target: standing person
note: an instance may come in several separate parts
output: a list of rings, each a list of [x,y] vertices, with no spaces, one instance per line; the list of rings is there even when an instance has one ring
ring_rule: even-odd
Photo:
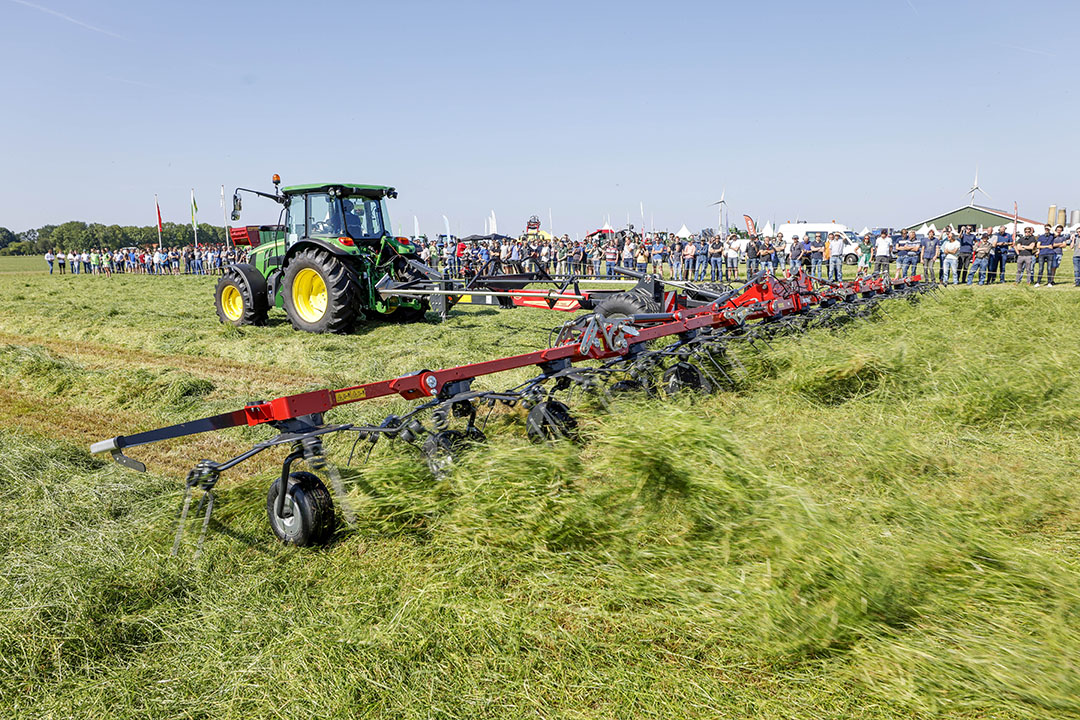
[[[695,244],[696,251],[695,256],[695,264],[696,268],[695,281],[700,282],[704,280],[708,269],[709,261],[709,245],[705,237],[701,237]]]
[[[937,282],[936,264],[940,251],[940,244],[937,239],[934,231],[930,230],[927,237],[921,242],[920,252],[923,269],[924,280],[930,283]]]
[[[889,273],[889,268],[891,260],[892,242],[887,230],[882,230],[875,243],[875,253],[874,274],[880,275],[887,278]]]
[[[1024,275],[1027,274],[1029,284],[1033,283],[1034,265],[1034,255],[1037,245],[1037,241],[1032,229],[1030,226],[1024,228],[1023,235],[1017,238],[1015,245],[1017,253],[1017,270],[1016,283],[1020,284]]]
[[[49,275],[53,274],[54,264],[56,257],[52,250],[48,249],[44,256],[49,268]]]
[[[1008,251],[1009,247],[1012,243],[1010,238],[1006,232],[1006,228],[1002,226],[991,236],[990,241],[993,251],[990,257],[989,268],[989,279],[991,283],[995,282],[995,274],[997,277],[996,283],[1005,283],[1005,275]]]
[[[666,247],[659,237],[655,237],[652,242],[650,254],[653,272],[657,277],[663,277],[663,263],[666,252]]]
[[[833,233],[829,245],[829,253],[828,280],[836,282],[842,282],[843,278],[843,267],[845,236],[841,233]]]
[[[1072,259],[1074,267],[1074,285],[1080,288],[1080,229],[1073,231],[1071,240],[1069,244],[1072,254]]]
[[[870,233],[865,233],[861,239],[858,248],[858,256],[857,275],[861,277],[868,273],[870,268],[874,245]]]
[[[1045,267],[1048,282],[1048,286],[1052,286],[1052,281],[1051,277],[1054,252],[1054,248],[1056,241],[1049,225],[1047,225],[1043,234],[1037,238],[1037,258],[1038,276],[1034,287],[1038,287],[1042,282]]]
[[[724,275],[724,243],[719,235],[715,235],[711,240],[708,250],[710,271],[710,282],[716,283],[723,281]]]
[[[812,263],[812,243],[809,233],[803,238],[802,242],[797,244],[798,248],[798,259],[802,272],[809,274]]]
[[[989,259],[993,251],[990,241],[989,234],[985,233],[981,237],[977,239],[973,247],[973,253],[971,269],[967,282],[969,286],[973,284],[974,277],[978,274],[978,284],[982,286],[985,282],[989,265]]]
[[[738,277],[739,252],[739,243],[736,235],[730,235],[726,243],[723,251],[725,260],[725,273],[724,277],[725,281],[732,282],[736,281]]]
[[[786,268],[790,263],[790,256],[792,244],[791,240],[785,240],[783,233],[777,233],[775,247],[778,254],[777,268],[782,265]]]
[[[961,229],[961,234],[959,238],[960,246],[958,254],[959,283],[965,283],[967,279],[972,257],[975,240],[974,230],[974,226],[967,226]]]
[[[761,244],[756,235],[752,235],[748,240],[745,247],[747,268],[746,276],[747,282],[759,272],[760,266],[759,255]]]
[[[67,259],[71,274],[75,275],[79,273],[79,269],[78,256],[70,250],[67,254]]]
[[[821,278],[821,274],[826,243],[822,233],[814,233],[810,248],[811,256],[811,273],[814,277]]]
[[[647,273],[649,256],[647,246],[643,241],[638,248],[636,258],[636,271],[643,274]]]
[[[61,251],[56,254],[56,261],[60,275],[65,274],[66,259],[65,252]]]
[[[918,261],[918,257],[920,249],[920,244],[917,238],[914,230],[908,230],[901,239],[903,250],[903,258],[900,262],[899,275],[903,278],[915,275]]]
[[[693,237],[687,239],[682,251],[682,279],[686,281],[693,281],[694,261],[696,253],[696,246]]]
[[[606,275],[610,277],[614,275],[614,270],[618,260],[619,254],[613,240],[611,240],[605,252],[606,270]]]
[[[1057,225],[1054,234],[1055,240],[1053,249],[1054,251],[1049,277],[1049,285],[1053,285],[1055,278],[1057,269],[1060,265],[1063,255],[1063,251],[1068,243],[1068,239],[1064,232],[1064,227],[1061,225]]]
[[[947,232],[945,241],[941,244],[941,251],[944,257],[944,271],[942,277],[942,284],[949,284],[950,277],[953,285],[958,284],[958,275],[957,271],[958,263],[958,256],[960,248],[960,242],[951,232]]]

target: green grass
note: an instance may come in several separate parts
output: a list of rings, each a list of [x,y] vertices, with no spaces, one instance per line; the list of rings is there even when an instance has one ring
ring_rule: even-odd
[[[200,457],[220,457],[267,433],[241,429],[134,451],[152,470],[141,476],[86,454],[89,441],[234,408],[246,400],[316,387],[343,385],[532,349],[563,316],[536,311],[462,311],[442,325],[377,326],[345,338],[295,334],[279,315],[268,328],[225,329],[212,316],[212,280],[196,278],[65,278],[11,274],[0,277],[0,385],[4,430],[0,438],[0,705],[10,716],[43,718],[458,717],[1046,718],[1080,716],[1080,480],[1080,389],[1074,381],[1080,350],[1074,329],[1080,296],[1070,289],[982,288],[953,290],[915,305],[893,303],[878,320],[779,342],[763,355],[742,354],[750,380],[741,392],[668,402],[628,399],[609,413],[579,409],[584,444],[533,447],[515,413],[496,418],[490,444],[467,455],[448,478],[436,482],[413,454],[378,445],[372,462],[347,474],[358,519],[325,550],[289,550],[271,538],[264,510],[272,463],[245,465],[225,477],[204,555],[193,561],[194,530],[180,558],[168,557],[184,469]],[[330,419],[375,421],[408,405],[393,400],[338,408]],[[484,387],[508,387],[519,376],[482,380]],[[342,462],[349,447],[334,441],[331,454]]]

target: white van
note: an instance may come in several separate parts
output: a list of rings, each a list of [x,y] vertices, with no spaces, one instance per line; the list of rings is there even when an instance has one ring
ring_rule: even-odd
[[[781,224],[777,229],[777,234],[783,233],[785,243],[797,234],[801,242],[809,236],[819,236],[822,243],[830,233],[841,233],[845,239],[843,253],[844,263],[848,265],[857,265],[859,240],[855,233],[845,225],[834,223],[817,223],[799,222]]]

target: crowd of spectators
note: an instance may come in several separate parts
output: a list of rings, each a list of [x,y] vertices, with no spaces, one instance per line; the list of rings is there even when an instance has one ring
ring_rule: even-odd
[[[161,275],[221,275],[230,264],[245,261],[248,255],[244,249],[219,245],[194,245],[181,248],[132,247],[115,250],[95,248],[79,252],[47,251],[45,257],[50,273],[78,275],[83,274],[110,276],[114,273]]]
[[[632,230],[592,234],[579,242],[563,237],[524,236],[517,238],[498,236],[469,241],[442,237],[431,240],[419,238],[414,241],[423,262],[449,275],[462,277],[541,271],[553,276],[614,277],[618,268],[657,274],[678,281],[733,282],[767,270],[777,274],[800,269],[828,281],[842,281],[845,261],[852,255],[851,239],[840,233],[814,233],[767,236],[720,236],[707,233],[680,238],[668,233],[638,234]],[[1030,226],[1016,237],[1003,228],[976,234],[974,227],[947,228],[939,235],[932,229],[924,236],[911,232],[868,234],[859,239],[855,251],[856,275],[875,274],[903,278],[920,273],[927,281],[948,284],[1002,283],[1014,278],[1006,266],[1016,263],[1014,282],[1053,286],[1066,249],[1072,250],[1074,284],[1080,288],[1080,232],[1066,233],[1062,226],[1046,226],[1038,236]],[[248,259],[244,249],[219,245],[204,245],[179,248],[133,248],[45,253],[50,273],[110,275],[115,272],[160,275],[220,275],[228,265]]]

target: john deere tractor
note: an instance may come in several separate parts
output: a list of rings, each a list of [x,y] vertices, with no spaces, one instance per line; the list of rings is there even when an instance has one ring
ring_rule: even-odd
[[[429,307],[426,298],[383,298],[375,289],[381,278],[404,281],[426,277],[431,270],[422,265],[408,239],[393,237],[385,200],[398,196],[393,187],[352,184],[312,184],[280,188],[280,178],[275,174],[273,194],[241,188],[234,191],[232,220],[239,221],[242,204],[240,193],[245,191],[281,204],[280,224],[231,228],[230,235],[236,245],[250,245],[249,262],[231,265],[216,286],[216,308],[221,322],[236,325],[263,325],[272,306],[283,308],[295,329],[311,332],[348,332],[364,318],[407,322],[421,320]]]

